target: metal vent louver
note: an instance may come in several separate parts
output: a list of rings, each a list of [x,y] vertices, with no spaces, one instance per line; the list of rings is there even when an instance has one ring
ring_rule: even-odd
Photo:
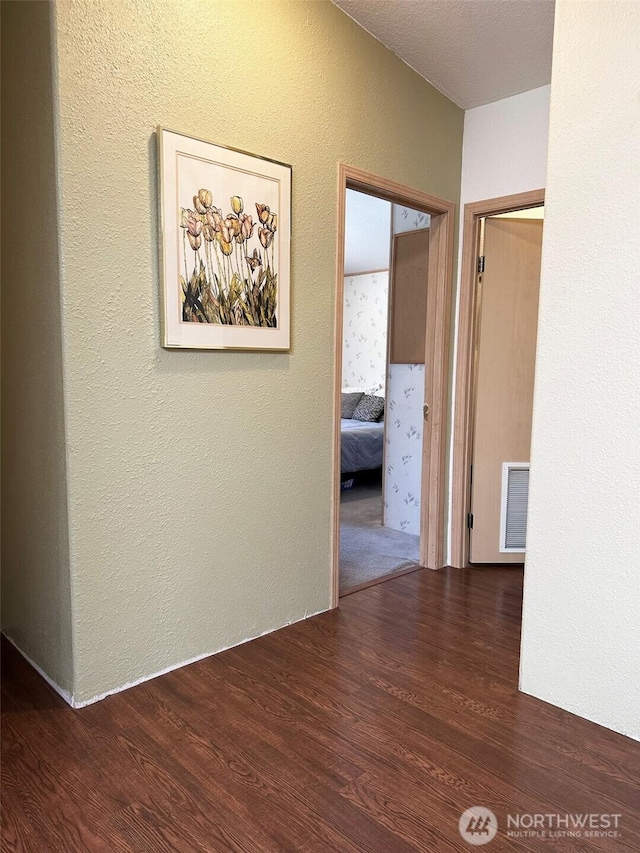
[[[529,481],[529,463],[504,463],[503,470],[501,541],[501,552],[520,552],[525,551]]]

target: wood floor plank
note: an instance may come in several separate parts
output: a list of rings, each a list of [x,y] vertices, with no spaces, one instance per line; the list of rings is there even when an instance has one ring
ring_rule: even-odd
[[[640,744],[517,691],[522,587],[522,570],[501,567],[471,570],[416,571],[345,597],[338,608],[168,674],[79,711],[71,710],[4,639],[2,646],[2,851],[118,853],[226,853],[408,853],[471,850],[458,831],[459,814],[474,804],[493,808],[501,826],[488,851],[640,851]],[[617,837],[507,838],[506,814],[597,812],[621,813]]]

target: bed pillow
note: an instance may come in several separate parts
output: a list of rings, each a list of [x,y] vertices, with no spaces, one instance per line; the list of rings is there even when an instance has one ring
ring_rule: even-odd
[[[353,392],[342,392],[341,413],[341,417],[344,419],[352,419],[356,408],[364,395],[363,391],[357,391]]]
[[[357,420],[367,422],[376,422],[384,412],[384,398],[378,396],[365,394],[356,406],[352,416],[353,420]]]

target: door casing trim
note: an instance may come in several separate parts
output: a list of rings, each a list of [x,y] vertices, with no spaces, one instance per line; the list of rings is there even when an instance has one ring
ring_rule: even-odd
[[[456,345],[457,358],[453,392],[454,410],[452,433],[451,522],[451,550],[450,559],[452,567],[461,568],[468,566],[469,550],[467,515],[470,510],[470,481],[469,474],[472,455],[473,429],[474,355],[476,346],[477,300],[477,266],[480,220],[487,216],[515,211],[543,205],[546,191],[541,189],[474,202],[464,205],[462,237],[462,254],[457,338]]]
[[[352,189],[431,214],[425,358],[425,401],[430,406],[429,420],[423,422],[423,443],[420,534],[420,564],[428,568],[437,569],[444,567],[445,537],[446,444],[449,404],[449,368],[452,295],[453,291],[455,204],[451,202],[344,163],[338,163],[336,282],[334,345],[334,409],[331,572],[331,608],[337,607],[339,600],[340,489],[340,429],[342,374],[342,347],[344,280],[344,253],[346,190]]]

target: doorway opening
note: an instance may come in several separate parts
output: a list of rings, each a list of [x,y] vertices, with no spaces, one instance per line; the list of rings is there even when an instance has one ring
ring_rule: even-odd
[[[425,339],[430,215],[348,188],[346,198],[341,415],[340,578],[340,595],[346,595],[419,566],[420,512]]]
[[[339,595],[419,567],[440,568],[444,565],[444,522],[445,446],[454,213],[454,204],[341,163],[339,167],[335,352],[332,605],[337,607]],[[402,430],[413,442],[412,453],[401,453],[394,389],[403,368],[411,368],[410,394],[414,411]],[[390,495],[400,491],[393,454],[400,452],[399,468],[409,466],[416,481],[401,497],[405,510],[401,519]],[[341,544],[341,519],[346,533],[342,538],[342,562],[347,572],[340,589]],[[407,312],[407,302],[420,293],[420,269],[422,274],[421,299]],[[369,232],[377,229],[378,236],[372,245]],[[407,344],[413,341],[413,351],[408,355]],[[378,345],[368,346],[373,338]]]
[[[528,494],[529,458],[543,221],[544,189],[465,205],[453,434],[451,540],[451,565],[460,568],[473,564],[524,563]]]

